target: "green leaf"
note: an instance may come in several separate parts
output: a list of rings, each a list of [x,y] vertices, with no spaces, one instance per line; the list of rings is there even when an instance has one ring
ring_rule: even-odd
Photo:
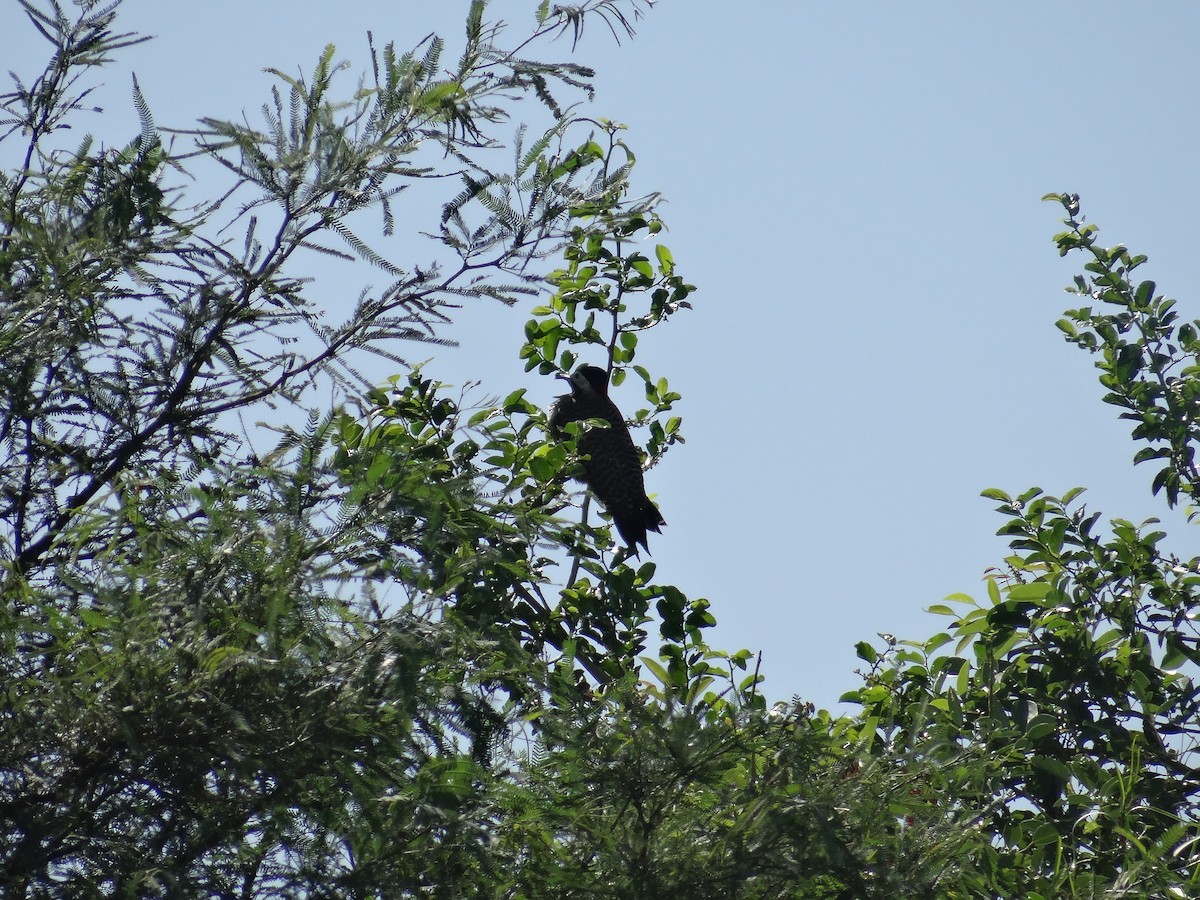
[[[864,719],[859,730],[859,738],[864,750],[870,750],[877,736],[878,720],[877,716],[872,715]]]
[[[1026,737],[1032,741],[1037,741],[1054,733],[1058,727],[1058,718],[1048,714],[1040,714],[1034,716],[1029,722],[1026,728]]]
[[[660,244],[655,247],[656,256],[659,264],[660,271],[665,275],[670,275],[674,269],[674,262],[673,257],[670,251],[666,246]]]
[[[644,655],[640,660],[643,665],[652,672],[661,685],[667,686],[672,682],[666,668],[657,661]]]
[[[1051,823],[1046,822],[1039,825],[1035,830],[1031,838],[1032,841],[1035,845],[1042,846],[1053,844],[1060,840],[1060,835],[1056,827]]]
[[[79,615],[84,624],[91,630],[96,631],[102,631],[112,628],[115,623],[113,618],[95,609],[86,607],[79,610]]]
[[[1031,761],[1035,767],[1052,775],[1063,782],[1068,782],[1071,776],[1070,770],[1060,761],[1051,757],[1040,755],[1035,755]]]
[[[960,697],[966,697],[969,695],[971,683],[971,677],[973,669],[970,665],[965,665],[959,670],[955,684],[955,689]]]
[[[1073,500],[1083,493],[1086,489],[1082,487],[1075,487],[1066,492],[1061,499],[1063,505],[1066,506],[1070,504]]]
[[[947,633],[941,632],[928,639],[925,643],[924,648],[925,652],[929,654],[935,653],[939,648],[952,640],[952,636]]]
[[[1137,304],[1141,306],[1148,306],[1153,298],[1154,293],[1156,289],[1156,285],[1154,281],[1148,280],[1140,283],[1135,291],[1134,299]]]
[[[1002,601],[999,585],[996,578],[986,578],[986,587],[989,599],[994,605],[999,605]]]
[[[433,109],[439,107],[448,100],[463,95],[462,85],[456,81],[447,81],[434,84],[422,92],[416,101],[418,106],[427,109]]]
[[[1015,601],[1019,600],[1036,601],[1044,599],[1049,593],[1052,586],[1045,582],[1034,582],[1015,585],[1008,590],[1008,599]]]

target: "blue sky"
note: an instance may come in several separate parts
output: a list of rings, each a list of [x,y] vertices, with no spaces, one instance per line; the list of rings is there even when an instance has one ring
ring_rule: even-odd
[[[946,625],[922,610],[955,591],[982,596],[981,574],[1005,555],[985,486],[1017,491],[1036,484],[1055,494],[1082,484],[1089,507],[1134,521],[1160,514],[1171,526],[1171,546],[1187,553],[1193,528],[1148,493],[1151,470],[1134,470],[1127,426],[1102,404],[1089,359],[1062,340],[1053,323],[1073,299],[1062,292],[1080,261],[1059,259],[1050,241],[1061,212],[1038,199],[1048,191],[1076,191],[1105,244],[1121,242],[1152,257],[1147,271],[1189,318],[1198,315],[1186,288],[1199,180],[1196,176],[1199,7],[1182,3],[838,4],[661,0],[620,47],[598,26],[587,33],[575,56],[598,70],[592,114],[624,122],[639,160],[634,188],[664,193],[668,243],[685,278],[698,287],[694,310],[645,338],[638,357],[680,391],[687,443],[648,475],[670,527],[652,545],[660,579],[713,602],[718,647],[763,650],[768,696],[829,704],[855,684],[853,644],[882,632],[922,639]],[[327,42],[359,72],[367,66],[366,31],[405,48],[437,29],[456,51],[467,0],[256,3],[126,1],[122,29],[158,35],[107,70],[96,136],[121,144],[136,132],[128,95],[128,70],[136,71],[159,124],[184,128],[201,116],[255,117],[271,83],[263,67],[309,71]],[[445,333],[461,347],[439,353],[429,372],[448,382],[482,379],[492,394],[526,386],[535,400],[548,402],[558,387],[524,373],[516,355],[527,310],[470,309]],[[14,2],[0,16],[0,53],[6,66],[32,78],[45,51]],[[535,0],[496,0],[489,14],[525,31]],[[569,42],[541,54],[565,59]]]

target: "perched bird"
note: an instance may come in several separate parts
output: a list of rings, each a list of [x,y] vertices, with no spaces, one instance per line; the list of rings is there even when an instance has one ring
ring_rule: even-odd
[[[571,393],[558,398],[551,411],[549,423],[554,434],[561,437],[563,427],[569,423],[598,419],[607,423],[607,427],[593,427],[581,433],[577,445],[579,453],[588,457],[583,462],[583,481],[611,515],[621,537],[636,556],[639,544],[648,551],[647,530],[659,533],[665,521],[656,506],[646,495],[641,461],[622,415],[608,395],[608,376],[605,370],[591,365],[583,365],[567,378],[571,385]]]

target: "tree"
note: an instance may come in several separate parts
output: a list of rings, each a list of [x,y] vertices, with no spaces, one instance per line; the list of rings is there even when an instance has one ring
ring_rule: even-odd
[[[952,618],[951,628],[924,641],[891,643],[882,653],[864,643],[859,652],[872,666],[864,687],[849,696],[864,706],[863,721],[887,755],[897,749],[954,766],[964,747],[974,749],[970,777],[933,794],[931,802],[977,809],[983,839],[974,850],[981,892],[1003,897],[1179,897],[1193,895],[1200,881],[1196,739],[1200,732],[1196,615],[1200,598],[1200,557],[1184,560],[1161,551],[1156,519],[1139,525],[1113,518],[1106,535],[1097,527],[1101,516],[1080,503],[1081,488],[1056,499],[1035,488],[1015,496],[993,488],[983,494],[998,503],[1012,552],[989,578],[986,604],[959,594],[932,611]],[[1067,211],[1066,229],[1054,238],[1061,254],[1082,253],[1086,261],[1071,290],[1093,305],[1069,310],[1058,324],[1070,342],[1096,355],[1105,400],[1134,422],[1135,462],[1164,461],[1152,484],[1171,506],[1195,492],[1196,397],[1200,395],[1197,322],[1180,322],[1173,301],[1157,294],[1154,282],[1132,280],[1148,257],[1096,244],[1097,229],[1081,218],[1078,196],[1047,195]]]

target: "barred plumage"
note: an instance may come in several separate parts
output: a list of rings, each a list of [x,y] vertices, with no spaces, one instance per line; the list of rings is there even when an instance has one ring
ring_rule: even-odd
[[[604,369],[583,364],[569,377],[572,393],[558,398],[551,411],[550,425],[555,435],[561,435],[561,430],[567,423],[597,419],[606,421],[608,428],[593,427],[580,436],[577,446],[580,454],[588,457],[583,463],[583,481],[611,515],[620,535],[636,557],[639,544],[648,551],[647,530],[659,533],[665,521],[656,506],[646,495],[640,458],[620,411],[608,396],[608,376]]]

